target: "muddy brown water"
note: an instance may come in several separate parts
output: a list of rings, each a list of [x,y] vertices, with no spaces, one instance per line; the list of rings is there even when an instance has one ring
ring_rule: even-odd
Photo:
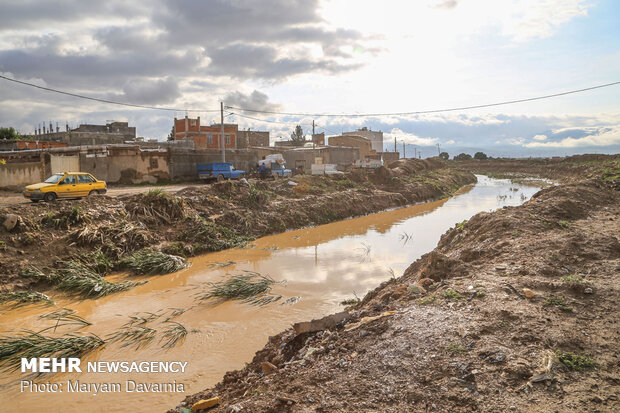
[[[149,282],[128,291],[93,300],[76,301],[52,294],[56,307],[29,306],[16,309],[0,308],[0,331],[4,336],[23,329],[39,330],[55,323],[38,317],[64,306],[94,324],[85,328],[67,326],[57,329],[56,334],[77,331],[90,332],[102,337],[121,328],[133,315],[166,314],[146,324],[158,330],[158,335],[150,344],[138,349],[111,344],[82,358],[82,368],[90,361],[180,361],[188,363],[185,373],[91,373],[87,372],[47,374],[34,380],[39,383],[58,383],[62,385],[62,393],[21,391],[22,373],[2,374],[0,381],[0,411],[92,412],[163,411],[178,404],[185,396],[216,384],[226,371],[241,368],[266,342],[268,337],[290,327],[292,323],[319,317],[341,310],[340,302],[355,295],[360,297],[393,275],[399,276],[414,260],[435,247],[440,237],[447,229],[479,212],[523,203],[537,191],[538,187],[512,184],[507,180],[498,180],[479,175],[477,184],[463,188],[452,198],[379,213],[316,227],[260,238],[247,247],[208,254],[193,258],[191,267],[175,274],[143,278]],[[261,308],[233,301],[216,305],[198,300],[196,296],[205,290],[207,282],[220,280],[227,274],[240,273],[245,270],[260,272],[285,283],[275,285],[274,292],[283,296],[282,300]],[[173,319],[190,331],[185,340],[171,349],[162,349],[159,340],[164,320],[175,309],[187,310]],[[68,392],[67,380],[82,383],[120,383],[121,393]],[[184,392],[128,392],[127,380],[139,383],[183,383]],[[116,281],[128,278],[123,273],[108,278]]]

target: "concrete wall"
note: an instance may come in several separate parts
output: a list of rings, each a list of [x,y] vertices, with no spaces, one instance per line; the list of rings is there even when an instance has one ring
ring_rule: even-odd
[[[104,180],[109,183],[135,184],[136,183],[154,183],[170,180],[169,167],[169,154],[167,150],[159,150],[143,151],[136,147],[134,148],[110,149],[108,153],[102,152],[80,153],[80,166],[81,171],[90,173],[99,179]]]
[[[171,179],[197,179],[197,163],[221,162],[222,156],[220,151],[207,151],[176,149],[171,152],[169,169]],[[236,169],[248,172],[255,170],[259,159],[258,155],[255,151],[245,150],[226,150],[226,162],[232,163]]]
[[[338,165],[340,167],[344,167],[352,165],[355,160],[362,159],[359,148],[353,147],[329,147],[329,162],[324,162]]]
[[[42,178],[43,168],[42,162],[13,162],[4,164],[0,164],[0,188],[8,188],[31,184],[34,183],[41,182]]]
[[[367,138],[362,136],[352,135],[343,135],[339,136],[333,136],[329,138],[329,146],[350,147],[355,147],[359,148],[359,155],[361,159],[365,159],[377,154],[375,153],[377,151],[373,150],[371,141]]]
[[[365,127],[357,130],[353,132],[344,132],[343,135],[356,135],[364,137],[368,139],[372,142],[372,149],[378,152],[384,152],[383,143],[383,132],[379,131],[372,131]]]
[[[355,147],[330,147],[310,148],[301,148],[283,151],[282,153],[288,168],[293,170],[301,167],[305,173],[310,173],[311,165],[315,162],[315,158],[322,158],[322,164],[336,164],[342,169],[352,164],[355,160],[360,159],[359,148]]]

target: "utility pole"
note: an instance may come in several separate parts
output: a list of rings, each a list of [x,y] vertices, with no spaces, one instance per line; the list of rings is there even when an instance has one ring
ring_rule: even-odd
[[[414,145],[414,160],[417,156],[417,149]]]
[[[223,102],[221,102],[221,138],[222,158],[222,162],[224,163],[226,162],[225,145],[224,124],[224,117],[223,112],[224,114],[223,107]]]
[[[441,155],[440,149],[440,145],[441,144],[437,143],[438,152],[438,156]]]
[[[406,158],[406,150],[405,143],[403,140],[403,158]]]
[[[397,147],[396,136],[394,139],[394,152],[397,152]]]
[[[315,148],[315,137],[314,139],[315,131],[315,122],[313,119],[312,124],[312,135],[313,151]],[[315,156],[314,152],[313,155],[314,156]]]

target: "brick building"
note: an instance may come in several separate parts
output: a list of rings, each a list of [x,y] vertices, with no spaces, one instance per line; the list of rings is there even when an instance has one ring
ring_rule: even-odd
[[[266,147],[270,146],[270,132],[266,131],[253,131],[249,130],[239,130],[237,136],[237,148],[242,149],[250,148],[255,147]]]
[[[369,139],[372,145],[372,149],[378,153],[383,151],[383,132],[379,131],[373,131],[365,127],[353,132],[344,132],[343,135],[352,135],[361,136]]]
[[[348,147],[353,148],[351,147],[359,148],[359,159],[363,160],[368,159],[377,159],[377,151],[373,149],[372,143],[368,138],[361,136],[346,134],[348,135],[333,136],[329,138],[329,146]]]
[[[193,119],[186,117],[182,119],[174,118],[174,123],[173,132],[174,140],[178,140],[189,139],[195,141],[195,149],[221,149],[221,124],[214,124],[207,126],[200,125],[200,117]],[[230,149],[238,149],[238,125],[234,124],[224,124],[225,148]]]

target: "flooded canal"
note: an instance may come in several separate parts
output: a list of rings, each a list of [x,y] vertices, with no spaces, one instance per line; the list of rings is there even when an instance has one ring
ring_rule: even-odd
[[[55,323],[39,316],[62,307],[70,309],[93,324],[84,328],[75,325],[60,327],[56,333],[76,331],[93,333],[103,337],[118,330],[133,316],[163,315],[148,322],[147,326],[162,331],[164,319],[180,308],[185,312],[172,318],[189,331],[186,339],[170,349],[162,349],[159,333],[153,341],[139,349],[110,344],[82,359],[82,366],[87,361],[188,361],[185,373],[63,373],[38,377],[39,382],[65,383],[62,393],[20,393],[21,373],[2,374],[0,393],[0,410],[10,405],[10,411],[34,411],[61,412],[126,412],[163,411],[176,405],[184,396],[217,383],[226,371],[243,367],[266,342],[268,337],[288,328],[295,322],[308,320],[341,310],[340,302],[355,295],[361,298],[365,293],[393,275],[399,276],[414,260],[435,247],[440,237],[447,229],[479,212],[523,203],[538,191],[537,187],[512,184],[508,181],[478,176],[478,184],[462,189],[452,198],[258,239],[246,248],[223,251],[193,258],[191,267],[175,274],[143,278],[149,282],[127,291],[94,300],[74,301],[52,294],[56,307],[32,306],[0,310],[0,332],[10,334],[22,329],[39,330]],[[238,274],[245,270],[255,271],[286,283],[276,284],[273,292],[284,296],[280,301],[261,307],[235,302],[214,305],[197,299],[197,295],[205,291],[207,282],[220,281],[227,274]],[[183,383],[184,393],[154,393],[126,392],[126,380],[153,383]],[[68,392],[66,380],[88,383],[122,383],[123,392],[97,394]],[[121,280],[125,275],[117,275],[110,279]]]

